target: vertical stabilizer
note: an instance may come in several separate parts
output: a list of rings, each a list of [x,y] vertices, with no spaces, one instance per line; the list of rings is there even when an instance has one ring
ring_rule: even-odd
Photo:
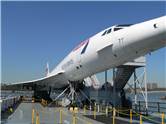
[[[50,75],[49,74],[49,65],[47,61],[46,68],[46,76]]]

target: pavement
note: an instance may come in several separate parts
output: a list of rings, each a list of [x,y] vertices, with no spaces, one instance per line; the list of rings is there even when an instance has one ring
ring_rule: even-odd
[[[11,116],[9,116],[7,120],[0,123],[5,124],[32,124],[32,110],[34,107],[35,113],[34,123],[36,123],[36,113],[40,114],[39,115],[39,118],[40,124],[56,124],[60,123],[60,111],[58,110],[62,110],[62,123],[65,124],[72,124],[73,122],[73,115],[67,108],[55,107],[44,107],[39,103],[24,103],[24,102],[19,105],[19,106]],[[98,122],[89,118],[87,118],[80,115],[82,114],[78,114],[77,116],[76,114],[76,124],[83,124],[87,123],[92,124],[102,124],[104,123]]]
[[[39,118],[39,122],[41,122],[37,124],[58,124],[61,122],[64,124],[74,124],[73,121],[74,120],[73,117],[76,117],[75,122],[76,120],[75,124],[112,124],[113,120],[112,117],[113,116],[109,114],[108,117],[103,113],[96,112],[96,119],[94,119],[94,116],[92,111],[88,110],[87,109],[85,114],[81,108],[79,111],[75,116],[72,115],[74,114],[67,109],[69,108],[59,107],[44,107],[39,103],[32,103],[22,102],[14,112],[13,114],[9,116],[7,120],[3,121],[0,122],[3,124],[32,124],[32,112],[33,108],[35,110],[34,117],[34,124],[36,124],[36,116],[38,112]],[[129,124],[130,122],[128,118],[116,117],[115,120],[115,124]],[[139,120],[133,120],[133,123],[131,124],[139,124]],[[61,115],[63,115],[60,118],[60,109],[62,113]],[[145,123],[144,121],[144,124],[148,124],[150,123]]]

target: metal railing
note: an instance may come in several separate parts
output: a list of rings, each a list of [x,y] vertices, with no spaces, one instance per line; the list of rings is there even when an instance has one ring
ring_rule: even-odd
[[[162,113],[166,113],[166,102],[153,102],[149,101],[148,104],[148,112],[155,112]],[[133,101],[133,103],[132,108],[136,111],[140,113],[141,112],[145,112],[145,101],[138,101],[136,105]]]
[[[164,124],[165,122],[165,115],[164,113],[160,114],[160,116],[159,120],[156,120],[155,117],[151,116],[145,116],[142,114],[136,112],[131,109],[120,110],[121,108],[119,109],[113,108],[109,112],[108,107],[105,107],[106,110],[101,113],[105,113],[105,116],[109,118],[108,113],[112,112],[111,113],[112,120],[112,124],[116,124],[117,122],[116,117],[118,117],[118,114],[124,115],[129,117],[129,124],[132,124],[135,119],[133,118],[138,118],[138,120],[139,124],[143,124],[145,122],[150,122],[156,124]],[[81,112],[82,110],[85,115],[86,113],[87,109],[87,106],[85,106],[84,105],[83,110],[76,109],[71,107],[70,112],[67,112],[63,109],[65,108],[60,108],[54,111],[55,115],[56,113],[60,115],[56,117],[56,115],[55,116],[55,124],[58,123],[62,124],[66,116],[69,116],[71,119],[71,124],[79,124],[78,120],[79,121],[85,124],[92,124],[92,121],[85,119],[87,118],[82,118],[78,116]],[[41,111],[33,108],[32,111],[32,124],[40,124],[40,114],[44,112],[44,113],[49,114],[51,114],[44,111]],[[97,118],[96,111],[97,113],[96,108],[98,106],[94,106],[93,115],[94,116],[93,119],[96,120]],[[128,112],[129,110],[129,114]]]

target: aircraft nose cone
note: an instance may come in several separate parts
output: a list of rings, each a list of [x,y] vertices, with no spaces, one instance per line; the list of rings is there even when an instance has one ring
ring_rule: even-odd
[[[155,24],[154,23],[154,28],[159,28],[160,33],[162,36],[162,43],[163,41],[165,45],[166,43],[166,16],[163,16],[159,22]]]
[[[163,28],[164,26],[163,32],[164,36],[162,37],[164,37],[164,41],[166,45],[166,16],[164,16],[163,23]]]
[[[164,31],[166,34],[166,16],[164,16],[163,23],[164,27]]]

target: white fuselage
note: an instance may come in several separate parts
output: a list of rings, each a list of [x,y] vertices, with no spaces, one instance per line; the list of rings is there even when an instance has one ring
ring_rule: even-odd
[[[83,42],[79,45],[72,51],[71,50],[70,54],[49,74],[52,75],[56,74],[59,70],[63,70],[65,75],[65,79],[68,81],[78,81],[82,80],[87,77],[99,72],[101,72],[110,68],[113,68],[123,64],[134,59],[138,57],[146,54],[150,52],[158,49],[165,46],[166,44],[166,16],[165,16],[158,18],[148,21],[129,26],[128,27],[122,26],[120,30],[114,31],[114,30],[119,27],[114,26],[104,30]],[[111,28],[111,32],[104,35],[102,35],[104,32],[109,30]]]

